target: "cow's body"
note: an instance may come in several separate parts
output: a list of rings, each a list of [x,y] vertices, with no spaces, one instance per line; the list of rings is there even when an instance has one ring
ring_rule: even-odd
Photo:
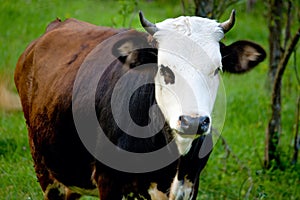
[[[106,39],[123,31],[109,28],[98,27],[71,19],[62,23],[58,22],[57,27],[48,30],[44,36],[33,42],[19,60],[16,72],[16,84],[22,99],[25,117],[27,122],[32,153],[39,182],[50,198],[58,194],[56,183],[61,183],[76,191],[94,195],[98,195],[97,188],[93,181],[101,184],[101,196],[110,199],[119,199],[134,192],[149,199],[148,190],[152,183],[157,184],[160,190],[166,193],[170,186],[176,173],[177,163],[173,163],[167,168],[151,173],[133,175],[116,171],[100,164],[95,163],[95,159],[91,156],[82,144],[76,130],[72,116],[72,90],[78,69],[89,52]],[[97,94],[97,102],[99,118],[103,129],[110,135],[110,139],[117,143],[122,140],[118,145],[123,148],[130,151],[151,151],[156,150],[166,145],[166,137],[159,133],[155,141],[138,141],[131,137],[119,136],[120,131],[114,125],[112,114],[107,108],[112,91],[106,87],[112,87],[116,82],[128,70],[123,70],[121,63],[115,61],[108,69],[101,83],[106,83],[99,86],[99,91],[104,91],[104,94]],[[144,113],[148,113],[149,107],[155,102],[153,85],[147,85],[140,93],[131,112],[140,116],[136,118],[142,125],[150,119]],[[133,37],[147,40],[147,34],[129,30],[123,37]],[[134,77],[143,78],[143,72],[135,71]],[[154,77],[156,69],[153,65],[149,75]],[[155,63],[156,56],[152,57],[149,53],[151,59],[145,62]],[[87,76],[93,76],[92,72],[88,72]],[[166,133],[171,136],[168,140],[172,140],[171,133]],[[94,171],[98,167],[100,172]],[[91,181],[94,174],[95,180]],[[121,190],[122,194],[116,191]]]
[[[150,35],[132,30],[115,29],[95,26],[87,23],[69,19],[64,22],[56,21],[49,25],[45,34],[30,44],[20,58],[18,62],[15,74],[15,82],[21,98],[24,114],[28,128],[31,150],[38,179],[47,199],[75,199],[85,194],[90,195],[99,195],[102,200],[133,199],[196,199],[199,180],[199,174],[206,164],[212,145],[211,135],[203,135],[193,140],[188,152],[183,154],[178,149],[171,146],[168,150],[169,154],[178,158],[162,168],[147,172],[135,173],[114,169],[96,159],[93,153],[84,146],[81,139],[74,121],[74,112],[84,119],[90,119],[90,114],[93,110],[85,109],[85,103],[89,101],[89,96],[73,90],[76,77],[79,84],[88,87],[89,77],[97,76],[95,69],[103,72],[103,76],[99,77],[94,101],[97,118],[103,131],[113,144],[119,148],[133,153],[146,153],[156,151],[171,143],[175,137],[173,131],[165,120],[163,113],[157,112],[154,119],[148,115],[150,107],[156,104],[154,80],[158,70],[156,44]],[[148,84],[138,89],[130,98],[129,111],[135,123],[141,126],[145,126],[152,120],[165,122],[163,127],[156,135],[146,138],[138,138],[127,134],[118,127],[114,118],[111,106],[113,90],[119,79],[126,74],[131,78],[116,91],[120,93],[141,80],[149,80]],[[125,42],[133,39],[138,43],[138,48],[147,49],[129,55],[112,58],[113,52]],[[91,127],[91,132],[95,134],[95,150],[102,151],[96,128]],[[203,156],[199,156],[199,151],[205,147]],[[103,65],[105,59],[113,61]],[[144,64],[144,68],[131,69]],[[165,79],[166,83],[170,84],[173,80]],[[117,106],[124,107],[121,100]],[[80,66],[85,67],[81,72]],[[98,68],[91,68],[96,64]],[[79,70],[82,77],[78,76]]]

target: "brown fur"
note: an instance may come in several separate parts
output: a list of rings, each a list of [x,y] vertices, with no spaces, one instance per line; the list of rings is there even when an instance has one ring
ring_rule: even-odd
[[[26,49],[19,59],[15,71],[15,83],[20,96],[29,134],[32,156],[35,163],[35,170],[43,191],[47,191],[47,187],[56,181],[47,167],[42,152],[46,142],[49,145],[54,142],[53,137],[57,137],[50,132],[56,128],[51,126],[53,120],[58,120],[59,114],[64,115],[66,109],[70,108],[73,83],[78,69],[86,56],[95,46],[108,37],[109,37],[119,32],[114,29],[103,27],[99,27],[73,19],[69,19],[64,22],[55,21],[54,24],[48,26],[47,32],[38,39],[32,42]],[[62,198],[63,200],[69,194],[64,194]],[[89,176],[86,181],[90,181],[91,174]],[[89,184],[86,189],[90,188],[92,184]],[[89,168],[87,165],[82,168]],[[62,110],[57,110],[59,106]],[[44,198],[47,199],[47,193]]]

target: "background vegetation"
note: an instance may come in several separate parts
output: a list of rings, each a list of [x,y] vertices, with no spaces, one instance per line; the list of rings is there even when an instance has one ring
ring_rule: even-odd
[[[199,199],[300,199],[300,162],[293,166],[289,165],[293,144],[295,106],[299,85],[297,85],[295,69],[299,68],[299,50],[289,62],[283,82],[282,95],[282,131],[280,148],[282,153],[281,158],[286,165],[285,169],[273,169],[267,170],[263,169],[263,163],[265,132],[270,114],[270,91],[267,85],[267,78],[268,66],[267,59],[249,74],[239,76],[235,75],[223,74],[223,78],[227,97],[227,115],[222,135],[226,140],[226,146],[221,139],[217,143],[206,167],[202,174],[200,182]],[[138,22],[137,12],[140,8],[151,22],[159,22],[166,18],[180,16],[183,12],[180,1],[168,1],[164,0],[154,1],[108,1],[94,0],[80,1],[54,0],[50,1],[38,0],[0,0],[0,77],[8,82],[11,90],[15,90],[13,86],[13,72],[18,58],[29,42],[38,37],[43,33],[48,23],[57,17],[64,19],[71,17],[99,25],[118,27],[130,26],[138,29],[142,29]],[[22,112],[14,112],[0,111],[0,199],[42,199],[42,193],[36,179],[28,145],[26,126]],[[258,2],[251,12],[247,12],[246,3],[242,1],[234,6],[237,12],[237,21],[233,29],[226,36],[223,41],[227,44],[240,39],[252,40],[259,43],[268,51],[268,30],[266,18],[266,9],[263,3]],[[192,5],[188,5],[189,11],[185,10],[186,14],[193,14],[190,10],[194,9]],[[220,20],[223,20],[229,16],[224,14]],[[229,15],[231,8],[227,9]]]

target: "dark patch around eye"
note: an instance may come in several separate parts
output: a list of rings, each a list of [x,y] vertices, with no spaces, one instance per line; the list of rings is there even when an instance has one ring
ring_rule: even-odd
[[[215,77],[218,73],[220,69],[218,68],[217,68],[214,73],[214,75]]]
[[[160,72],[160,73],[164,78],[164,80],[166,84],[174,84],[175,82],[175,76],[172,70],[167,66],[161,65]]]
[[[219,72],[223,72],[221,67],[219,67],[215,70],[214,75],[215,77]]]

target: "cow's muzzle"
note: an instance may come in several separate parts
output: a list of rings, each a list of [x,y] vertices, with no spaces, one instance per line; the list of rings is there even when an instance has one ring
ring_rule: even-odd
[[[210,127],[210,117],[206,116],[194,117],[186,115],[183,115],[179,117],[179,121],[180,127],[184,135],[196,135],[194,134],[200,135],[204,134],[208,132]]]

